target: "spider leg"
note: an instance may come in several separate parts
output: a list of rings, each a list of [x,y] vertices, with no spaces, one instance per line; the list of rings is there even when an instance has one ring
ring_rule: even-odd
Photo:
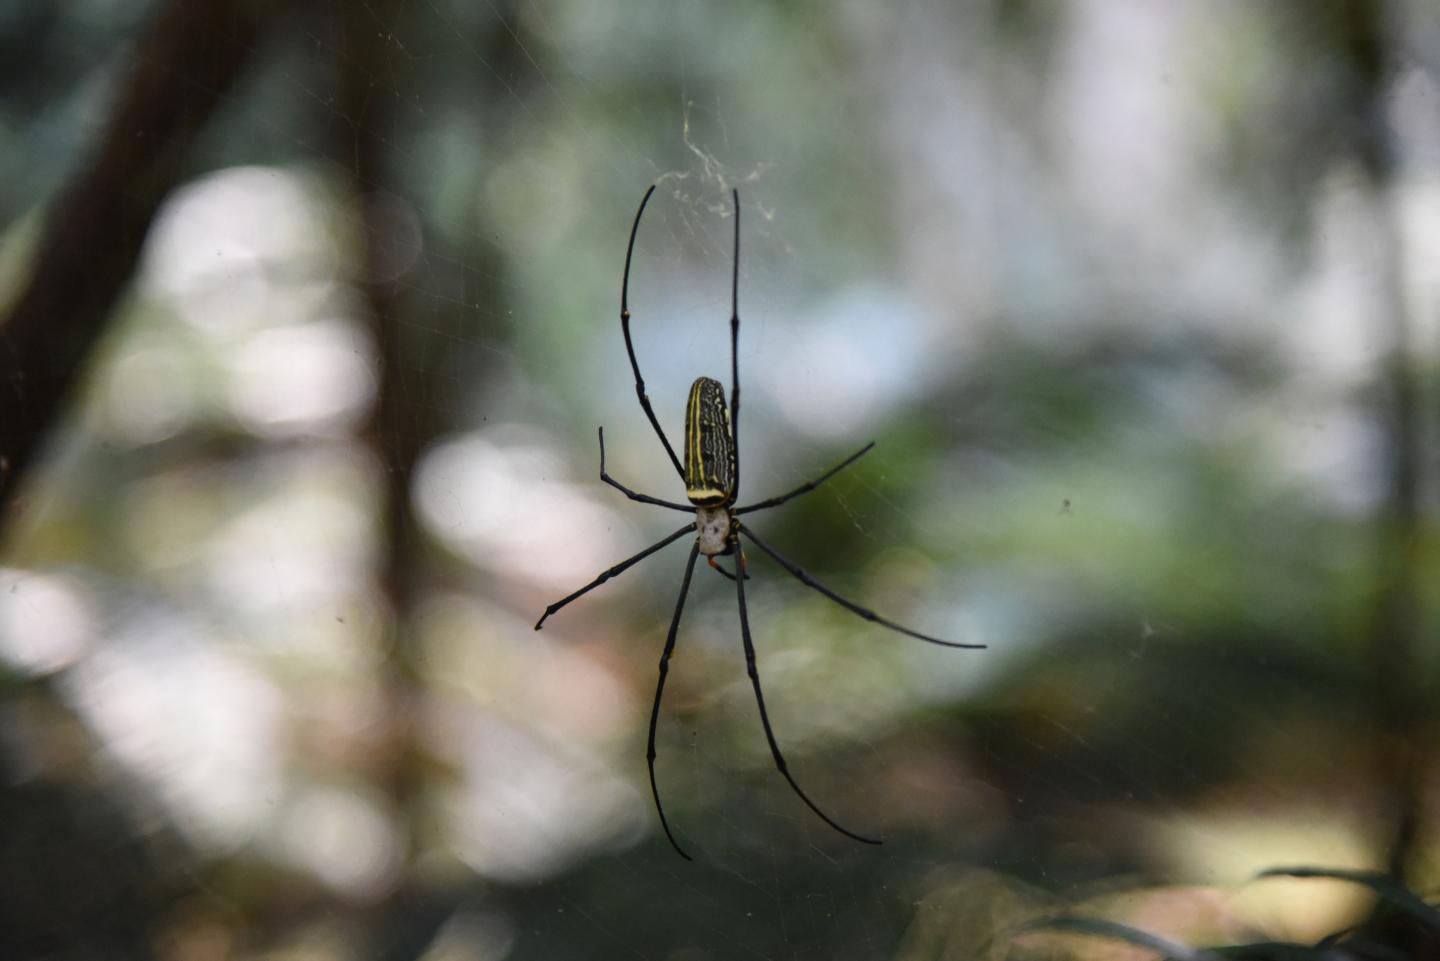
[[[540,630],[548,617],[578,598],[611,578],[623,572],[638,562],[673,542],[694,529],[696,524],[692,523],[686,525],[660,541],[606,570],[588,584],[547,607],[535,626],[535,630]]]
[[[882,844],[880,840],[859,835],[843,827],[826,814],[805,794],[789,771],[772,729],[765,705],[756,663],[756,655],[750,633],[744,587],[745,578],[741,577],[736,580],[741,629],[748,675],[751,679],[763,728],[776,766],[797,795],[814,813],[835,830],[855,840],[869,844]],[[736,544],[738,550],[740,541],[737,535]]]
[[[603,427],[599,427],[600,464],[600,480],[619,490],[631,500],[690,513],[695,511],[694,505],[685,505],[660,499],[634,491],[617,481],[606,472],[605,463],[605,448],[603,436]]]
[[[730,415],[735,487],[737,493],[741,475],[740,470],[738,420],[738,414],[740,407],[740,389],[738,375],[738,336],[740,321],[738,315],[738,277],[740,246],[740,208],[737,189],[732,188],[732,198],[734,206],[734,245],[732,263],[732,316],[730,321],[732,348],[732,387]]]
[[[744,533],[752,542],[803,583],[868,621],[874,622],[911,637],[941,646],[966,649],[983,649],[987,645],[946,641],[920,633],[889,620],[841,596],[817,581],[797,565],[783,557],[762,541],[750,530],[742,524],[737,524],[738,530]]]
[[[876,442],[872,441],[818,478],[808,482],[785,494],[734,509],[732,513],[736,515],[779,506],[796,497],[815,489],[874,448]]]
[[[731,573],[723,567],[712,556],[707,558],[709,566],[718,573],[727,579],[733,581],[735,580],[735,575]],[[744,575],[747,580],[751,578],[747,570]],[[742,570],[744,566],[742,563]]]
[[[664,813],[655,777],[656,741],[656,731],[663,691],[669,668],[669,661],[675,646],[681,616],[699,549],[698,544],[693,546],[686,564],[681,587],[665,644],[659,663],[659,675],[650,719],[647,749],[647,762],[652,793],[659,818],[668,840],[679,855],[687,860],[693,860],[680,846],[671,831]]]
[[[636,235],[640,221],[646,206],[657,185],[652,184],[643,197],[632,224],[626,256],[622,284],[621,324],[626,349],[635,378],[636,393],[643,410],[661,441],[672,463],[683,482],[685,478],[684,469],[659,423],[647,395],[634,350],[630,330],[630,312],[628,308],[628,280]]]

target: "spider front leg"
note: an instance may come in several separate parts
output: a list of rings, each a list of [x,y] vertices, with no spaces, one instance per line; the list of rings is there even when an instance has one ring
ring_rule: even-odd
[[[635,379],[636,392],[640,405],[662,443],[672,464],[683,482],[686,474],[675,452],[659,423],[647,394],[632,342],[630,327],[631,315],[628,306],[628,283],[634,246],[639,224],[649,200],[657,187],[652,184],[646,192],[633,221],[627,248],[622,284],[621,322],[623,336],[629,360]]]
[[[738,337],[740,322],[738,314],[738,277],[740,246],[740,210],[737,189],[732,188],[732,197],[734,208],[734,233],[732,263],[732,315],[730,321],[732,357],[732,387],[730,409],[730,422],[731,438],[734,450],[734,478],[737,492],[740,477],[739,456],[739,426],[738,417],[740,406],[740,388],[738,376]]]
[[[737,594],[741,629],[748,674],[752,683],[762,724],[776,767],[802,801],[819,817],[836,831],[857,841],[869,844],[882,844],[880,840],[862,836],[842,826],[825,813],[805,794],[789,771],[772,729],[764,702],[756,660],[756,655],[750,633],[744,587],[745,577],[736,578]],[[738,555],[741,548],[738,533],[733,541]]]

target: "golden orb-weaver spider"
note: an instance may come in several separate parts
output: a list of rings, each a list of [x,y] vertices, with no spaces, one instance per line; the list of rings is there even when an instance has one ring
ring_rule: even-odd
[[[688,505],[640,494],[612,478],[606,471],[603,426],[599,429],[600,479],[634,500],[696,515],[697,519],[644,550],[604,571],[589,583],[547,607],[534,628],[539,631],[548,617],[589,591],[690,532],[698,532],[685,566],[680,590],[659,664],[659,674],[649,725],[647,759],[651,787],[659,819],[671,846],[686,860],[692,860],[675,839],[665,816],[655,777],[656,729],[663,691],[696,558],[704,553],[710,566],[735,583],[745,659],[763,727],[776,767],[800,799],[822,820],[837,831],[857,841],[876,845],[882,842],[846,829],[825,813],[805,794],[789,771],[774,734],[764,702],[749,625],[745,596],[746,564],[741,542],[743,536],[804,584],[865,619],[926,642],[953,648],[982,649],[985,645],[946,641],[908,629],[838,595],[775,551],[739,520],[740,515],[781,505],[819,486],[875,447],[872,441],[825,473],[788,493],[735,508],[739,479],[738,417],[740,402],[738,375],[738,266],[740,235],[738,191],[732,190],[735,223],[732,271],[732,314],[730,322],[732,365],[731,393],[727,410],[723,386],[713,378],[699,377],[692,386],[686,408],[683,467],[659,423],[647,395],[631,339],[628,282],[636,234],[646,206],[657,186],[652,185],[643,197],[632,224],[622,280],[621,326],[639,401],[686,489]],[[723,554],[736,556],[736,573],[732,575],[714,561]]]

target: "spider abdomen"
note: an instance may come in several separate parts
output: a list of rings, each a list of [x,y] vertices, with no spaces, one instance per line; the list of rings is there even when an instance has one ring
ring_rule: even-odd
[[[685,425],[685,481],[688,500],[699,508],[728,505],[734,501],[736,493],[736,456],[724,388],[717,380],[701,376],[693,383],[687,403]]]

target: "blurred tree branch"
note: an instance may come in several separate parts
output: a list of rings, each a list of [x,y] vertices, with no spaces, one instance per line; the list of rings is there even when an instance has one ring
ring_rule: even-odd
[[[375,949],[365,956],[385,961],[421,956],[465,894],[435,888],[416,868],[435,846],[429,799],[439,765],[426,746],[420,723],[433,692],[429,688],[415,610],[434,579],[424,533],[412,510],[413,482],[424,451],[438,436],[463,425],[451,421],[448,404],[434,402],[445,393],[447,367],[432,358],[448,350],[469,383],[484,377],[452,343],[474,337],[475,313],[464,305],[482,303],[504,316],[503,264],[496,249],[483,242],[460,253],[457,283],[466,293],[443,320],[431,311],[423,325],[412,321],[417,308],[405,294],[410,285],[386,270],[398,242],[393,211],[408,157],[396,145],[408,142],[400,106],[419,96],[425,78],[398,38],[411,35],[418,26],[405,0],[372,0],[364,4],[332,0],[337,54],[335,139],[351,170],[361,228],[358,247],[362,259],[357,287],[363,296],[364,318],[375,342],[378,365],[375,404],[363,435],[383,469],[379,525],[378,588],[390,610],[381,680],[385,692],[383,749],[375,770],[379,787],[389,799],[394,826],[400,836],[401,864],[394,885],[370,917]],[[518,40],[504,25],[508,3],[476,31],[476,42],[487,50],[487,61],[511,65],[504,73],[516,85],[529,76],[516,65]],[[478,115],[502,97],[488,86],[478,90],[473,108]]]
[[[1423,851],[1422,831],[1424,752],[1420,743],[1427,686],[1421,661],[1420,531],[1421,449],[1420,391],[1413,360],[1414,344],[1403,296],[1402,242],[1394,211],[1396,156],[1387,118],[1399,16],[1389,3],[1347,0],[1337,8],[1338,49],[1351,73],[1351,149],[1365,175],[1368,226],[1379,245],[1375,321],[1386,341],[1375,414],[1384,442],[1385,495],[1377,510],[1376,563],[1367,649],[1373,660],[1372,694],[1379,735],[1378,767],[1386,814],[1385,865],[1391,876],[1403,884],[1416,873],[1416,861]],[[1432,957],[1440,946],[1433,932],[1382,900],[1361,929],[1410,957]]]
[[[1386,4],[1349,0],[1339,8],[1342,42],[1339,48],[1352,74],[1354,95],[1353,149],[1367,181],[1370,227],[1380,243],[1376,322],[1388,344],[1380,376],[1376,415],[1385,443],[1385,500],[1379,505],[1374,606],[1371,613],[1369,647],[1374,659],[1373,692],[1381,739],[1381,773],[1391,820],[1386,862],[1393,876],[1404,882],[1417,847],[1421,806],[1421,761],[1418,746],[1423,684],[1419,662],[1421,613],[1419,595],[1420,448],[1419,391],[1414,370],[1412,339],[1402,290],[1401,241],[1392,206],[1396,163],[1386,110],[1393,56],[1390,46],[1393,17]]]
[[[183,176],[192,145],[253,56],[272,16],[297,0],[167,0],[137,42],[130,72],[93,152],[49,211],[29,281],[0,322],[0,517],[13,505],[19,484],[70,397],[78,376],[131,276],[157,209]]]
[[[420,369],[407,356],[407,345],[396,314],[403,310],[393,278],[387,277],[383,265],[395,238],[384,208],[392,172],[386,148],[397,128],[393,90],[382,85],[381,77],[394,84],[387,65],[387,40],[402,12],[394,0],[378,0],[362,5],[336,0],[331,11],[337,36],[335,141],[351,162],[360,222],[358,236],[360,259],[357,287],[363,298],[364,319],[374,338],[378,362],[376,400],[363,437],[376,454],[384,472],[378,536],[381,547],[377,583],[390,611],[382,679],[386,689],[385,744],[378,777],[392,804],[402,850],[402,883],[417,853],[424,772],[415,719],[424,696],[417,655],[407,629],[419,593],[423,553],[411,508],[411,486],[422,450],[436,428],[410,391],[417,385],[405,382],[404,371]]]

